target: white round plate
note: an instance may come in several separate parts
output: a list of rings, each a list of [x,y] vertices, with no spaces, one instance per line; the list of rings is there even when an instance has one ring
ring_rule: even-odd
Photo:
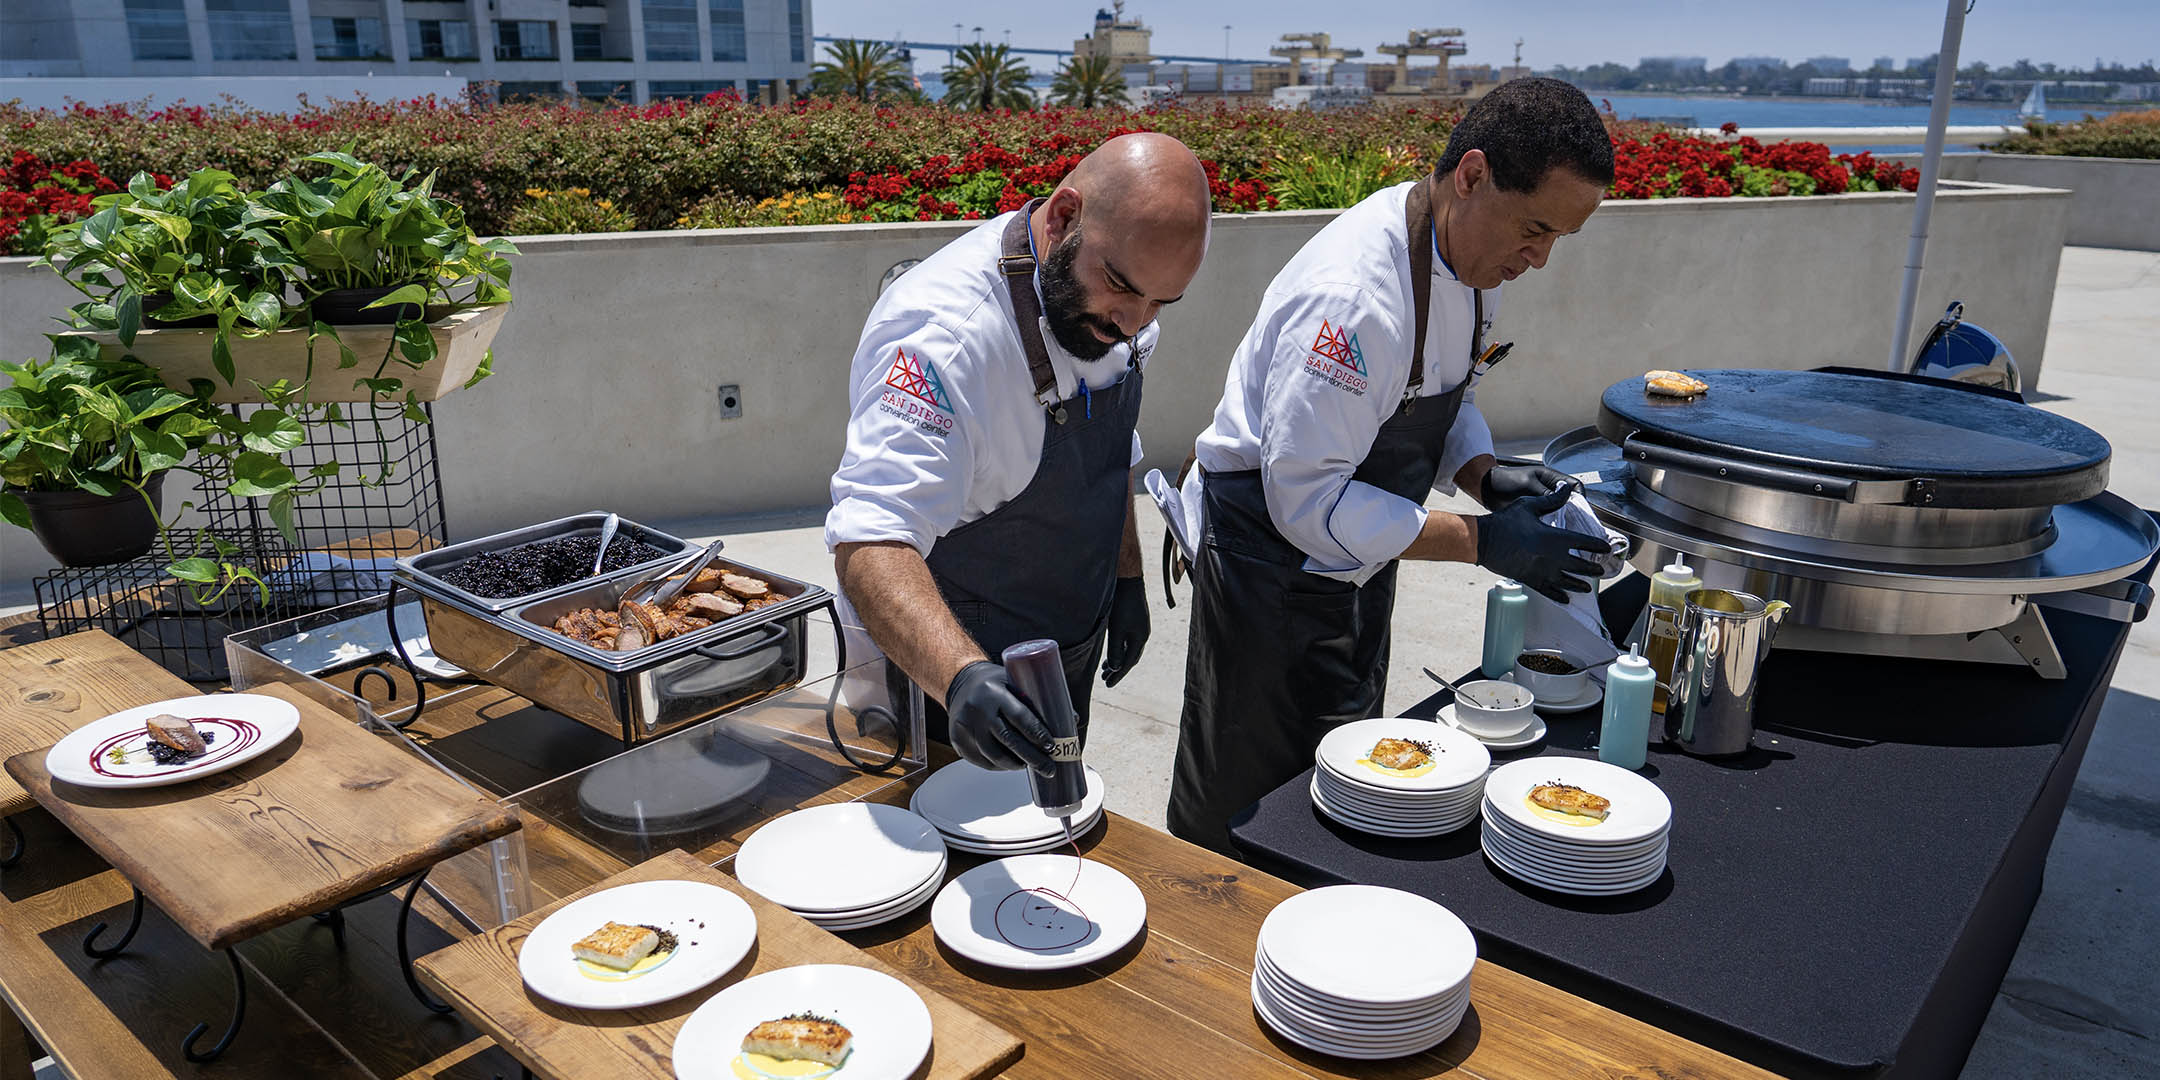
[[[1476,819],[1475,813],[1464,814],[1460,818],[1417,822],[1406,822],[1398,819],[1365,815],[1332,803],[1316,785],[1309,790],[1314,803],[1325,815],[1349,828],[1374,835],[1396,838],[1427,838],[1446,834],[1466,826]]]
[[[1673,810],[1667,795],[1654,783],[1632,771],[1594,759],[1542,756],[1503,764],[1487,778],[1486,797],[1492,807],[1515,824],[1567,844],[1606,845],[1638,841],[1670,829]],[[1607,818],[1592,825],[1578,826],[1553,823],[1532,812],[1525,799],[1532,788],[1551,781],[1572,785],[1609,799],[1612,805]]]
[[[1414,1002],[1436,997],[1468,979],[1476,959],[1476,944],[1464,922],[1437,902],[1404,891],[1369,885],[1339,885],[1310,890],[1283,901],[1268,914],[1259,932],[1259,944],[1277,971],[1296,984],[1348,1001],[1382,1004]],[[1417,944],[1394,949],[1377,959],[1356,944],[1369,939],[1381,927],[1393,940]]]
[[[999,856],[1007,856],[1069,850],[1070,844],[1061,827],[1058,833],[1044,839],[1006,843],[976,842],[945,834],[944,839],[949,848],[956,851]],[[1075,821],[1071,835],[1075,841],[1087,835],[1101,819],[1099,811],[1093,818]]]
[[[1439,722],[1458,732],[1478,741],[1490,751],[1508,751],[1531,746],[1544,738],[1548,732],[1548,726],[1545,720],[1533,714],[1531,721],[1523,730],[1513,735],[1495,738],[1489,738],[1469,732],[1457,724],[1453,702],[1443,707],[1438,714]]]
[[[891,903],[874,909],[842,915],[805,915],[806,920],[829,930],[854,930],[882,924],[907,914],[922,906],[935,894],[944,881],[942,871],[914,891]]]
[[[958,839],[991,844],[1039,841],[1054,836],[1062,842],[1064,829],[1059,819],[1048,817],[1033,801],[1029,770],[993,771],[961,760],[942,768],[922,783],[910,801],[910,809],[929,820],[943,832]],[[1087,788],[1075,820],[1095,818],[1103,805],[1104,781],[1094,768],[1085,768]]]
[[[1051,970],[1083,965],[1116,953],[1140,933],[1145,924],[1146,903],[1139,889],[1123,874],[1105,864],[1068,855],[1040,854],[1008,858],[980,865],[948,882],[932,906],[932,921],[936,938],[958,954],[990,966],[1022,970]],[[1041,887],[1065,893],[1069,903],[1023,891]],[[1075,861],[1081,864],[1075,884]]]
[[[896,901],[942,870],[947,847],[935,825],[903,808],[874,803],[851,802],[806,808],[774,819],[754,832],[740,847],[733,864],[739,881],[766,898],[799,913],[840,913]]]
[[[628,884],[596,893],[566,905],[537,925],[520,946],[518,964],[523,981],[536,994],[566,1006],[593,1009],[623,1009],[655,1004],[698,990],[729,972],[747,954],[757,935],[756,917],[747,903],[730,890],[702,882],[663,880]],[[573,944],[609,922],[657,926],[677,934],[678,946],[671,957],[641,975],[623,980],[590,975],[572,954]]]
[[[1458,793],[1438,795],[1411,800],[1377,796],[1368,791],[1345,786],[1326,769],[1315,770],[1313,785],[1329,796],[1330,801],[1352,809],[1375,814],[1401,816],[1413,819],[1436,819],[1457,817],[1464,813],[1473,812],[1481,801],[1482,790],[1473,787]]]
[[[1579,883],[1549,876],[1520,865],[1488,850],[1483,854],[1498,870],[1528,883],[1557,892],[1582,896],[1618,896],[1638,891],[1653,884],[1663,872],[1663,868],[1634,881],[1611,885]]]
[[[872,905],[834,911],[796,912],[810,921],[849,921],[886,912],[895,909],[935,891],[942,883],[948,863],[941,861],[936,872],[901,896]]]
[[[1485,828],[1512,847],[1559,864],[1587,868],[1608,867],[1639,862],[1665,851],[1669,846],[1669,833],[1660,833],[1635,843],[1622,845],[1570,845],[1513,826],[1505,818],[1488,808],[1483,811]]]
[[[172,699],[127,709],[90,722],[68,734],[47,752],[45,766],[54,779],[93,788],[147,788],[195,780],[230,769],[272,750],[296,732],[300,717],[295,705],[275,697],[250,694],[212,694]],[[150,759],[144,721],[162,713],[188,718],[207,734],[214,735],[203,756],[171,765],[157,765]],[[109,754],[118,747],[129,760],[116,764]]]
[[[1356,785],[1398,792],[1439,792],[1456,790],[1480,780],[1490,765],[1490,754],[1484,745],[1460,730],[1436,722],[1402,718],[1374,718],[1341,725],[1326,733],[1316,751],[1316,762]],[[1435,751],[1432,771],[1416,777],[1393,776],[1358,764],[1381,738],[1410,739],[1429,743]]]
[[[1253,1007],[1267,1026],[1294,1042],[1311,1049],[1341,1057],[1363,1060],[1380,1060],[1413,1055],[1437,1045],[1453,1034],[1454,1025],[1428,1034],[1422,1034],[1392,1046],[1358,1045],[1328,1037],[1287,1020],[1258,993],[1253,995]]]
[[[1665,849],[1659,849],[1647,857],[1625,865],[1606,867],[1592,867],[1564,864],[1525,850],[1488,831],[1481,834],[1481,846],[1484,850],[1493,851],[1511,863],[1558,879],[1582,883],[1587,885],[1612,884],[1639,879],[1663,867],[1667,856]]]
[[[879,971],[850,965],[826,964],[783,968],[752,976],[718,993],[695,1010],[685,1022],[671,1050],[677,1080],[733,1080],[732,1064],[741,1054],[742,1039],[757,1024],[805,1011],[846,1026],[853,1037],[852,1050],[835,1074],[849,1080],[906,1080],[920,1067],[932,1045],[932,1017],[919,995],[903,982]]]
[[[1462,1004],[1468,994],[1468,985],[1464,984],[1414,1008],[1384,1010],[1330,1000],[1308,989],[1296,986],[1263,960],[1255,965],[1256,976],[1278,1004],[1293,1008],[1326,1026],[1343,1028],[1346,1032],[1396,1032],[1428,1025]]]

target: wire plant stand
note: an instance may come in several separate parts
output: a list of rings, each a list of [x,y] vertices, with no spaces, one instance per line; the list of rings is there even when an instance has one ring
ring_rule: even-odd
[[[346,405],[346,422],[310,424],[304,444],[285,455],[285,463],[301,476],[335,461],[342,467],[318,490],[294,502],[295,545],[274,526],[265,504],[199,483],[190,496],[196,512],[171,531],[181,557],[211,553],[197,526],[237,551],[230,560],[252,567],[262,576],[266,591],[242,582],[207,604],[198,598],[207,593],[166,573],[170,558],[162,543],[143,556],[113,565],[56,569],[34,580],[40,627],[48,637],[101,629],[190,682],[221,683],[229,679],[223,639],[232,632],[289,619],[384,592],[396,558],[440,545],[448,539],[434,426],[406,416],[403,404]],[[244,418],[255,406],[238,405],[232,411]]]

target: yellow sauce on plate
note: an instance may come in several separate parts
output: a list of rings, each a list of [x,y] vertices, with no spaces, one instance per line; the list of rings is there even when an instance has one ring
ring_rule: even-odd
[[[839,1067],[808,1059],[787,1060],[743,1050],[730,1064],[733,1075],[741,1080],[817,1080],[839,1071]]]
[[[1379,764],[1368,758],[1359,758],[1356,762],[1379,774],[1401,778],[1411,778],[1423,776],[1434,770],[1436,762],[1430,760],[1423,764],[1410,769],[1397,769]]]
[[[594,981],[613,982],[629,981],[647,974],[668,962],[681,950],[679,948],[647,955],[626,971],[620,971],[573,956],[573,962],[583,976]]]
[[[1551,822],[1572,827],[1592,827],[1603,823],[1603,819],[1594,818],[1552,810],[1536,803],[1526,794],[1524,798],[1524,804],[1534,815]]]

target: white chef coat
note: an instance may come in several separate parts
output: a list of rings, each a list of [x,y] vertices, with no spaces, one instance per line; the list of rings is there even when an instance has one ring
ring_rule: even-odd
[[[1197,463],[1207,472],[1260,469],[1271,521],[1282,535],[1307,555],[1306,571],[1362,584],[1405,550],[1419,534],[1428,513],[1419,503],[1352,479],[1382,425],[1400,408],[1407,387],[1415,327],[1407,244],[1435,242],[1429,237],[1407,238],[1405,205],[1411,182],[1370,195],[1324,228],[1273,279],[1245,338],[1233,356],[1223,395],[1211,425],[1196,441]],[[1470,376],[1474,290],[1460,283],[1435,251],[1421,397],[1443,396]],[[1471,459],[1494,451],[1489,427],[1476,406],[1474,386],[1466,394],[1446,442],[1435,488],[1453,494],[1455,473]],[[1488,341],[1500,290],[1486,290],[1483,309]],[[1186,506],[1198,505],[1199,471],[1187,478]]]
[[[1058,386],[1038,400],[1003,277],[996,266],[1009,213],[986,222],[906,272],[879,298],[867,319],[850,369],[850,411],[844,454],[829,486],[833,502],[824,527],[828,549],[854,542],[905,541],[927,558],[938,538],[1005,505],[1030,485],[1041,458],[1045,405],[1118,383],[1135,354],[1143,371],[1159,334],[1155,323],[1095,361],[1081,361],[1060,347],[1043,320],[1041,331]],[[1130,460],[1141,461],[1141,444],[1135,432]]]

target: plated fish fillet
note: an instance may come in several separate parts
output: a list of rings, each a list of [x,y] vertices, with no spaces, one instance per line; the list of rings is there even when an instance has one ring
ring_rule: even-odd
[[[1606,818],[1611,808],[1610,800],[1575,786],[1553,781],[1532,788],[1528,797],[1534,804],[1549,810],[1602,820]]]
[[[1413,740],[1394,738],[1383,738],[1376,743],[1367,758],[1375,764],[1391,769],[1406,770],[1414,769],[1430,763],[1433,759],[1429,745]]]
[[[156,741],[188,755],[203,754],[207,748],[206,742],[190,720],[169,714],[160,714],[149,718],[145,722],[146,733]]]
[[[813,1060],[835,1066],[842,1065],[851,1049],[852,1035],[847,1028],[831,1020],[807,1012],[757,1024],[744,1038],[741,1050],[787,1060]]]
[[[1680,398],[1690,398],[1707,393],[1708,383],[1677,371],[1657,369],[1646,372],[1644,377],[1646,392],[1652,395]]]
[[[625,925],[610,921],[573,945],[574,957],[616,970],[627,971],[655,950],[660,943],[660,935],[651,928],[638,925]]]

